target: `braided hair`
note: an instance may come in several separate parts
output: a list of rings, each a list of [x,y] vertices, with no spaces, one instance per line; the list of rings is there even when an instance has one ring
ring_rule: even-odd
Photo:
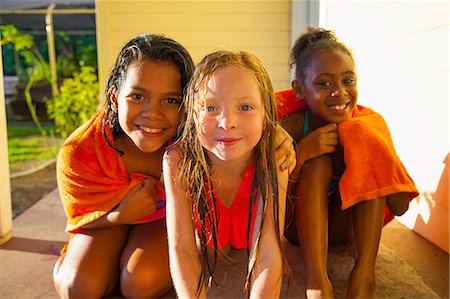
[[[304,79],[305,69],[311,64],[312,60],[318,57],[324,50],[338,50],[349,56],[354,61],[353,55],[350,49],[346,47],[343,43],[339,41],[333,31],[320,28],[308,27],[306,32],[297,39],[292,49],[289,63],[291,68],[295,66],[295,70],[296,78],[301,81]]]
[[[118,55],[114,65],[110,71],[105,90],[107,110],[102,122],[102,131],[108,144],[119,153],[123,154],[106,135],[105,126],[110,127],[114,140],[124,134],[119,123],[117,107],[114,101],[112,100],[111,87],[115,87],[115,96],[117,97],[126,78],[127,71],[130,65],[136,62],[147,60],[158,62],[171,62],[176,66],[181,75],[181,82],[183,92],[187,85],[194,70],[194,63],[188,51],[179,43],[165,36],[156,34],[142,34],[130,40],[121,50]]]

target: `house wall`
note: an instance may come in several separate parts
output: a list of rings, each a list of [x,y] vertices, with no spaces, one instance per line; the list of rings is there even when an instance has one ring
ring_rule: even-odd
[[[117,54],[125,43],[136,35],[144,33],[160,33],[165,34],[184,45],[191,54],[196,64],[202,57],[213,50],[224,48],[250,51],[262,60],[272,79],[275,89],[289,88],[289,68],[287,62],[289,58],[290,42],[290,15],[291,5],[290,0],[283,0],[261,1],[256,0],[242,1],[132,1],[114,1],[96,0],[97,39],[100,79],[104,82]]]
[[[449,1],[320,1],[320,26],[335,30],[338,37],[354,51],[358,73],[359,103],[368,106],[382,114],[389,125],[397,152],[419,188],[420,196],[413,201],[407,214],[399,218],[399,221],[421,234],[448,252],[449,222],[448,217],[449,195],[448,154],[450,149],[449,142],[449,9]]]
[[[0,74],[0,245],[8,241],[12,236],[12,207],[10,187],[8,153],[7,140],[7,133],[6,116],[3,72],[1,71]],[[0,70],[3,69],[2,53],[2,49],[0,45]]]

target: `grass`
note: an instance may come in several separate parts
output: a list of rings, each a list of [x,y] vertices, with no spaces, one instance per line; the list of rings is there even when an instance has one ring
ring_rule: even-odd
[[[47,137],[42,136],[39,130],[33,126],[7,126],[8,142],[8,147],[9,163],[13,164],[25,161],[33,160],[44,161],[56,157],[60,147],[60,142],[57,142],[53,134],[54,128],[53,126],[46,126],[45,129],[47,133]]]

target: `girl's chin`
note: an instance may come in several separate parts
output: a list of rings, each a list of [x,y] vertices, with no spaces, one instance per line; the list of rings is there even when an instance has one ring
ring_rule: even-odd
[[[167,142],[165,143],[154,143],[150,144],[146,143],[139,143],[137,144],[135,143],[136,146],[140,151],[148,154],[153,153],[160,150],[161,149],[165,149],[165,146]]]

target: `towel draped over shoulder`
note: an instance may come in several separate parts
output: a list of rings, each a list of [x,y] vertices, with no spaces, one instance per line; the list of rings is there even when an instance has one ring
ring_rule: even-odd
[[[341,209],[345,209],[363,201],[386,196],[397,193],[407,193],[411,200],[419,194],[416,187],[396,152],[386,123],[381,115],[368,108],[357,105],[353,111],[352,116],[338,125],[339,138],[344,150],[344,157],[345,169],[339,183],[339,187],[342,203]],[[276,93],[278,108],[278,117],[281,118],[295,112],[307,110],[306,102],[294,96],[293,90],[284,90]]]
[[[107,143],[102,130],[102,120],[105,113],[105,108],[101,108],[91,119],[76,130],[64,143],[58,157],[57,166],[57,178],[60,195],[65,212],[68,218],[66,232],[74,233],[81,227],[107,214],[117,206],[134,185],[143,183],[144,179],[152,179],[156,181],[157,195],[157,210],[135,222],[139,223],[153,221],[165,217],[165,192],[161,184],[157,179],[141,174],[136,173],[129,175],[118,153]],[[105,126],[106,134],[110,142],[114,140],[110,128]]]

